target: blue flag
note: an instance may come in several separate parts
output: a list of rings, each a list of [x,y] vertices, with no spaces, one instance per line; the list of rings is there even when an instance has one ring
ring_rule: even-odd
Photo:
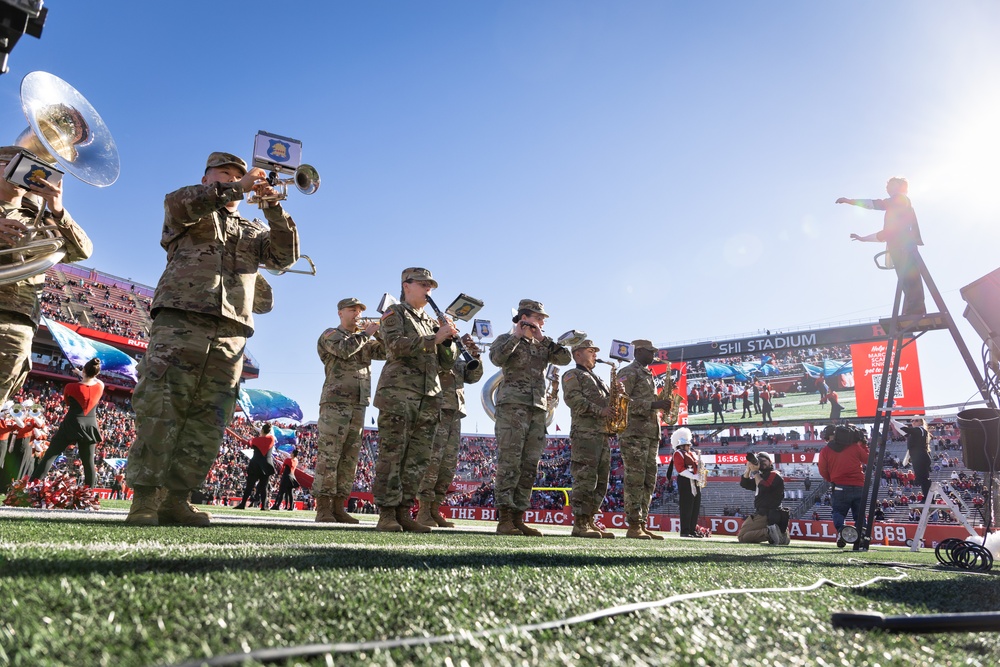
[[[94,357],[101,359],[102,372],[138,381],[136,361],[131,356],[107,344],[87,339],[63,325],[43,317],[41,321],[48,329],[67,359],[74,367],[81,368]]]

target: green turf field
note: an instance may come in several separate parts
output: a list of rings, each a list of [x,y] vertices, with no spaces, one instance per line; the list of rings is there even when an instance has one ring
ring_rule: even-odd
[[[428,646],[354,652],[286,661],[277,664],[504,665],[963,665],[995,666],[1000,658],[1000,632],[912,635],[832,629],[831,612],[872,609],[889,614],[1000,610],[1000,574],[976,575],[937,570],[933,554],[882,547],[865,554],[840,551],[830,545],[802,542],[786,547],[740,545],[729,539],[647,541],[570,539],[567,528],[547,528],[552,538],[494,537],[491,525],[470,523],[427,535],[374,533],[372,516],[360,527],[316,527],[309,512],[226,511],[211,529],[125,528],[119,503],[106,502],[103,510],[82,516],[60,511],[0,510],[0,665],[167,665],[237,652],[320,643],[344,643],[465,633],[464,638]],[[922,566],[902,571],[904,578],[855,589],[824,587],[810,592],[731,594],[690,601],[560,628],[529,632],[511,628],[684,593],[734,587],[806,586],[821,578],[854,585],[878,576],[900,577],[890,561]],[[467,636],[491,628],[500,631],[489,636]]]
[[[819,394],[814,393],[788,393],[783,397],[773,399],[773,420],[778,421],[790,421],[805,422],[813,420],[825,420],[830,418],[831,408],[829,404],[819,405]],[[844,407],[840,418],[845,419],[857,417],[855,389],[837,390],[840,404]],[[727,425],[740,425],[751,427],[759,425],[760,415],[754,415],[753,419],[742,420],[742,399],[738,399],[736,411],[723,413]],[[707,413],[689,414],[687,425],[713,425],[713,414],[710,407]]]

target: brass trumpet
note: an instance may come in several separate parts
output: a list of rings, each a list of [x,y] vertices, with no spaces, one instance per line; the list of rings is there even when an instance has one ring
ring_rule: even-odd
[[[262,209],[270,207],[275,203],[287,198],[288,190],[288,185],[293,184],[302,193],[308,195],[314,194],[320,188],[320,176],[318,172],[312,165],[303,164],[296,168],[292,177],[288,179],[279,178],[277,172],[271,171],[265,182],[277,191],[272,195],[260,195],[257,187],[262,187],[263,183],[256,185],[253,194],[247,199],[248,203],[257,205]]]

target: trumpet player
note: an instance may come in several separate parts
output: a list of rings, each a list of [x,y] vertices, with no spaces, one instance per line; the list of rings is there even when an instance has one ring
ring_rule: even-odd
[[[541,536],[541,532],[524,524],[523,517],[530,504],[531,491],[537,474],[537,466],[545,445],[547,402],[545,370],[549,364],[566,365],[571,361],[570,351],[543,333],[544,322],[548,315],[540,302],[523,298],[519,303],[512,332],[498,336],[490,347],[490,361],[502,370],[504,378],[497,393],[495,433],[499,452],[495,484],[495,500],[498,513],[497,534]]]
[[[375,468],[373,497],[381,512],[375,529],[385,532],[428,532],[432,529],[411,519],[410,510],[431,457],[435,431],[440,417],[443,391],[439,374],[454,367],[457,351],[453,340],[458,331],[448,318],[438,322],[424,312],[428,295],[438,285],[427,268],[412,267],[403,270],[401,301],[386,310],[381,320],[381,333],[387,360],[381,373],[374,403],[380,411],[378,419],[380,446]]]
[[[291,267],[299,257],[296,225],[279,203],[263,210],[269,226],[241,217],[238,206],[251,189],[262,195],[275,195],[261,168],[248,169],[243,159],[227,152],[210,153],[201,182],[165,195],[165,214],[160,244],[167,253],[167,264],[154,293],[148,351],[139,364],[139,380],[132,397],[137,436],[129,451],[127,477],[135,492],[126,524],[209,526],[210,515],[195,509],[189,502],[190,493],[201,486],[219,451],[225,427],[233,416],[246,339],[253,334],[253,315],[270,309],[257,304],[258,266],[279,269]],[[161,502],[159,488],[167,489]]]
[[[366,306],[358,298],[345,298],[338,302],[339,326],[325,330],[317,342],[318,354],[324,365],[326,379],[322,390],[318,423],[317,459],[313,489],[317,510],[315,522],[360,523],[344,510],[352,491],[360,450],[366,407],[369,403],[371,391],[370,361],[385,358],[385,348],[376,336],[379,329],[379,321],[368,321],[363,327],[361,318]]]
[[[441,516],[440,507],[452,482],[456,470],[461,430],[461,419],[466,416],[464,385],[478,382],[483,376],[482,363],[470,364],[463,356],[459,356],[451,370],[441,370],[439,374],[442,387],[442,405],[440,421],[436,429],[430,462],[420,484],[418,522],[426,526],[453,527],[453,523]],[[466,333],[462,338],[463,345],[474,361],[480,359],[480,351],[470,335]]]
[[[619,372],[618,377],[629,400],[627,428],[619,435],[619,446],[625,470],[624,493],[626,516],[629,526],[626,537],[637,539],[664,539],[662,535],[655,534],[647,528],[648,513],[656,481],[660,432],[657,410],[670,410],[671,401],[657,398],[653,376],[648,366],[653,362],[657,349],[649,340],[639,339],[631,342],[634,348],[634,361]]]
[[[32,199],[25,197],[27,190],[16,186],[0,176],[0,250],[14,247],[33,230],[40,212],[39,225],[55,225],[57,233],[64,239],[65,261],[80,261],[90,257],[92,250],[92,243],[82,228],[80,228],[63,206],[62,183],[52,184],[42,179],[43,189],[38,192],[43,202],[41,211]],[[43,272],[8,284],[0,285],[0,405],[16,393],[23,383],[30,369],[30,355],[31,343],[41,317],[39,297],[44,287],[45,277]],[[0,147],[0,173],[22,151],[18,146]],[[12,263],[11,255],[0,255],[0,269]]]
[[[610,451],[607,421],[612,409],[609,405],[610,390],[594,371],[599,350],[589,338],[571,348],[576,367],[565,372],[562,377],[563,395],[571,411],[571,473],[573,481],[571,505],[574,517],[573,536],[588,538],[615,537],[611,532],[602,530],[593,519],[599,511],[608,489],[610,469]]]

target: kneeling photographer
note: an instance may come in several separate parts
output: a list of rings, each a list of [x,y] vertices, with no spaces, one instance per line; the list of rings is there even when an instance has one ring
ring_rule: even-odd
[[[748,453],[746,470],[740,480],[740,486],[755,493],[754,504],[755,510],[753,515],[745,519],[738,534],[738,541],[742,543],[757,543],[766,541],[775,545],[786,545],[791,542],[787,533],[789,512],[781,507],[784,496],[784,481],[778,472],[774,470],[772,456],[764,451],[756,454]]]

